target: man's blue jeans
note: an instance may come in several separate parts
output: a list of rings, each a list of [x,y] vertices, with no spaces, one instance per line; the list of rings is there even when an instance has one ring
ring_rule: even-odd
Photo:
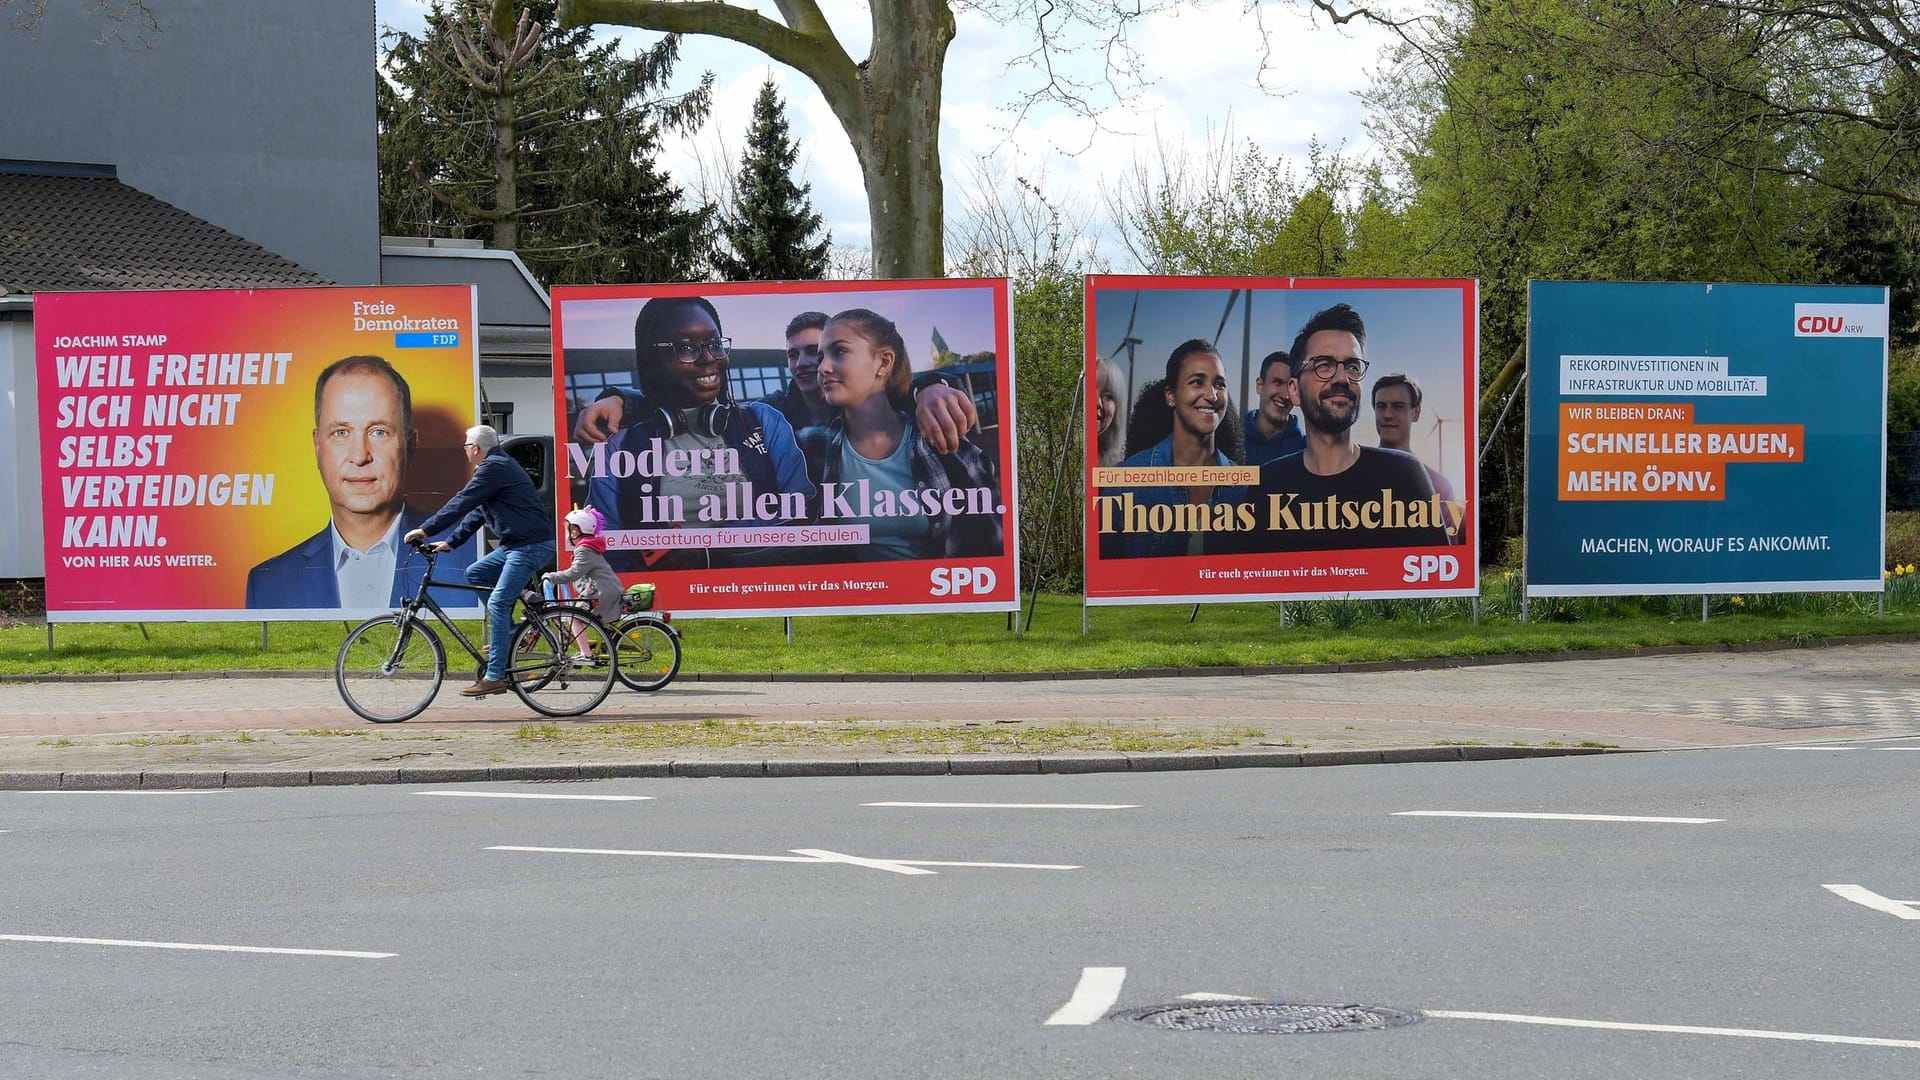
[[[504,679],[508,667],[513,605],[532,577],[556,557],[556,545],[551,540],[512,547],[502,546],[472,563],[466,570],[466,582],[477,586],[492,585],[492,591],[487,600],[488,620],[488,641],[485,679],[492,681]]]

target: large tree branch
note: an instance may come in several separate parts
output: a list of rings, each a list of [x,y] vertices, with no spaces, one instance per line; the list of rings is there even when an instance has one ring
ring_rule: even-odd
[[[831,30],[822,12],[814,0],[775,0],[776,6],[789,27],[799,33],[831,36]]]
[[[811,0],[786,0],[779,4],[783,15],[798,22],[790,27],[745,8],[716,0],[559,0],[558,19],[561,26],[570,27],[599,23],[627,25],[668,33],[704,34],[722,37],[748,45],[810,77],[832,101],[834,84],[852,88],[857,76],[856,67]]]

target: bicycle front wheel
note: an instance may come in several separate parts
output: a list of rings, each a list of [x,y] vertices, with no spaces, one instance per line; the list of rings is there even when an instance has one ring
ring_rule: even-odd
[[[425,623],[401,613],[372,617],[351,631],[343,643],[336,658],[336,683],[343,701],[360,717],[373,723],[393,723],[408,720],[424,711],[436,697],[444,677],[446,661],[443,644]]]
[[[652,618],[635,618],[615,628],[616,674],[627,687],[640,692],[655,691],[667,685],[677,672],[682,660],[682,651],[678,637],[662,623]]]
[[[507,677],[516,695],[533,710],[552,717],[579,716],[599,705],[611,691],[614,678],[614,645],[609,629],[595,617],[577,611],[553,610],[534,615],[516,629]]]

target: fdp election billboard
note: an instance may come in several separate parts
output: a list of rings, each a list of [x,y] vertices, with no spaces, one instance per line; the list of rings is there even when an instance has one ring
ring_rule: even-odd
[[[558,287],[553,290],[556,416],[567,483],[558,487],[559,510],[588,504],[605,518],[606,556],[624,583],[651,582],[662,607],[693,615],[780,615],[875,612],[1012,610],[1018,604],[1014,390],[1007,285],[1003,279],[933,281],[762,283]]]
[[[475,422],[478,395],[475,296],[470,286],[37,294],[34,312],[48,616],[52,621],[342,619],[389,609],[417,587],[423,563],[398,541],[465,481],[464,429]],[[474,556],[472,542],[443,558],[436,576],[457,575]],[[440,599],[459,610],[476,607],[472,594],[450,591]]]
[[[1530,285],[1526,533],[1527,593],[1544,596],[1715,592],[1872,591],[1882,588],[1886,406],[1889,310],[1887,290],[1878,287],[1535,282]]]
[[[1086,285],[1086,592],[1089,605],[1350,597],[1474,595],[1477,591],[1475,416],[1477,368],[1477,283],[1471,280],[1268,279],[1095,276]]]

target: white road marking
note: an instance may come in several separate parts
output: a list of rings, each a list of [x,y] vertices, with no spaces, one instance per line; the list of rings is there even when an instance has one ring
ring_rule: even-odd
[[[1396,812],[1392,816],[1444,817],[1608,822],[1701,824],[1721,822],[1726,819],[1706,818],[1550,813],[1429,810]]]
[[[624,849],[594,849],[504,845],[495,845],[484,850],[571,854],[621,856],[642,856],[767,862],[856,865],[898,873],[927,874],[935,872],[913,868],[929,867],[997,868],[1064,871],[1081,869],[1080,865],[996,862],[866,858],[815,849],[792,849],[803,853],[786,855],[767,855]]]
[[[156,949],[314,956],[366,959],[390,958],[399,954],[380,952],[268,947],[232,945],[29,935],[0,934],[0,941],[150,948]]]
[[[836,862],[905,875],[935,875],[935,871],[892,861],[858,857],[821,849],[791,849],[794,854],[810,856],[825,862]]]
[[[1197,992],[1181,995],[1181,1000],[1230,1002],[1231,1001],[1251,1001],[1256,999],[1245,996],[1210,992]]]
[[[1904,920],[1920,920],[1920,907],[1916,907],[1913,902],[1892,900],[1856,884],[1826,884],[1822,887],[1837,896],[1868,908],[1885,913]]]
[[[1090,1025],[1103,1017],[1113,1006],[1117,1000],[1126,976],[1126,967],[1089,967],[1083,969],[1081,976],[1069,1000],[1045,1021],[1045,1026],[1081,1026]]]
[[[1430,1010],[1423,1013],[1430,1018],[1492,1021],[1525,1024],[1645,1032],[1706,1035],[1792,1041],[1920,1049],[1920,1040],[1893,1039],[1767,1030],[1678,1025],[1615,1022],[1569,1018],[1481,1012]]]
[[[794,863],[818,863],[823,861],[815,858],[790,855],[758,855],[626,849],[595,849],[499,845],[486,848],[485,850],[616,856],[645,856]]]
[[[656,797],[636,795],[546,793],[473,791],[437,791],[417,791],[412,794],[430,796],[541,800],[606,801],[618,802],[651,800]]]
[[[1897,746],[1893,747],[1878,747],[1875,749],[1893,751],[1920,751],[1920,746]]]
[[[215,788],[193,788],[186,789],[39,789],[20,792],[26,794],[97,795],[193,795],[226,794],[235,789]]]
[[[1776,746],[1771,749],[1786,751],[1848,751],[1861,749],[1860,747],[1852,746],[1793,745],[1795,746]]]
[[[1065,809],[1110,810],[1137,808],[1139,804],[1085,804],[1063,803],[1010,803],[889,801],[864,803],[860,805],[868,807],[958,808],[1001,809]]]
[[[1064,871],[1081,869],[1080,865],[1060,864],[1040,864],[1000,862],[919,860],[887,860],[908,866],[931,866],[1024,869]]]

